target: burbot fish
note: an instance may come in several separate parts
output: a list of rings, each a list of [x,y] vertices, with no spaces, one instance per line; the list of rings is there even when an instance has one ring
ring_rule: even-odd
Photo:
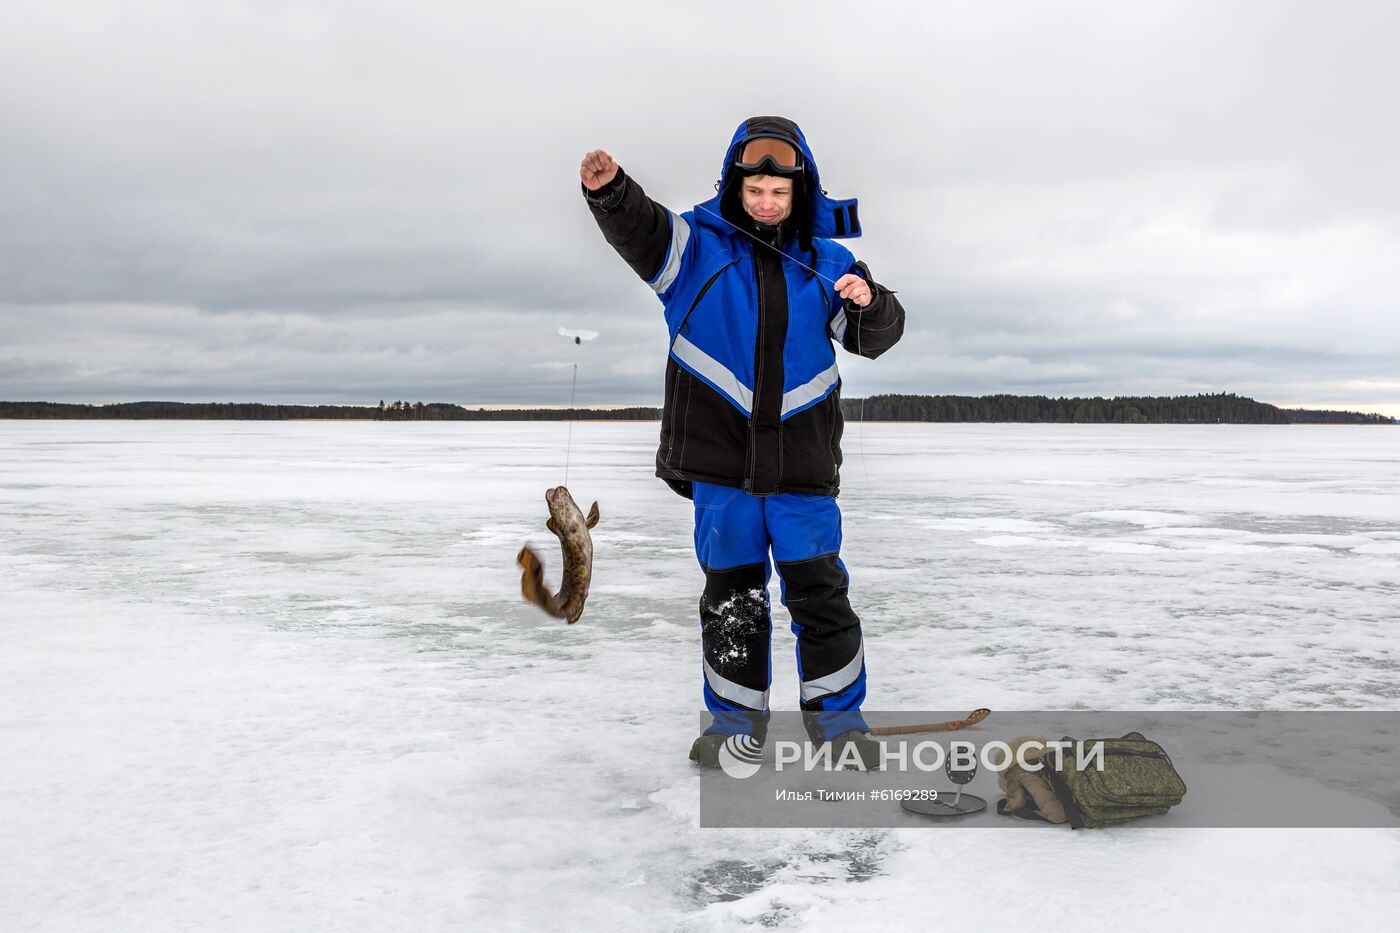
[[[543,578],[543,565],[537,554],[528,545],[521,548],[516,560],[522,569],[522,593],[525,600],[538,606],[552,616],[565,619],[571,625],[581,617],[589,591],[593,550],[590,531],[599,521],[598,503],[594,502],[586,519],[565,485],[548,489],[545,495],[550,515],[545,527],[560,539],[564,565],[561,586],[558,594],[552,594],[546,589]]]

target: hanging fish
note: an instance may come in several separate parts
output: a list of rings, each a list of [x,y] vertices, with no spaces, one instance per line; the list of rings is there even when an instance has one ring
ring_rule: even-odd
[[[582,614],[590,586],[593,549],[590,531],[599,521],[598,503],[594,502],[586,519],[566,487],[561,485],[548,490],[545,495],[550,517],[545,525],[560,541],[564,565],[560,589],[557,594],[550,594],[544,585],[542,561],[529,546],[522,547],[516,561],[522,569],[522,594],[525,600],[538,606],[551,616],[564,619],[572,625]]]

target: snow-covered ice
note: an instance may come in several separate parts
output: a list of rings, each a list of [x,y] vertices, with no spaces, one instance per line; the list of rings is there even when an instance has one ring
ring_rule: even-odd
[[[699,709],[698,594],[689,505],[651,476],[655,423],[576,423],[568,482],[580,503],[600,502],[593,594],[581,622],[569,627],[521,602],[514,553],[527,540],[541,548],[549,581],[558,581],[558,552],[544,528],[544,488],[562,481],[564,425],[505,423],[7,422],[0,436],[0,929],[734,930],[757,926],[829,931],[1054,922],[1085,930],[1136,928],[1352,929],[1399,915],[1400,834],[1393,830],[1169,830],[1147,824],[1101,833],[1022,825],[995,830],[699,830],[697,780],[686,757]],[[842,499],[853,602],[865,621],[872,709],[1397,709],[1400,584],[1400,434],[1383,427],[849,425]],[[774,581],[774,706],[797,707],[793,649]]]

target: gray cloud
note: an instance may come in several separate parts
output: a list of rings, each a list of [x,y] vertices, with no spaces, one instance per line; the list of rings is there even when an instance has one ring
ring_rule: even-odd
[[[750,113],[784,112],[804,124],[833,195],[860,196],[867,237],[851,244],[910,309],[906,341],[875,364],[843,357],[848,392],[1164,393],[1233,390],[1277,401],[1400,411],[1400,320],[1393,264],[1400,232],[1399,128],[1386,116],[1398,75],[1389,48],[1400,18],[1392,4],[1236,3],[902,5],[863,15],[848,4],[806,4],[800,13],[732,4],[691,12],[630,3],[599,13],[575,5],[337,4],[22,3],[0,41],[0,397],[101,401],[156,397],[373,402],[381,398],[555,404],[577,351],[553,334],[559,324],[601,331],[584,356],[578,395],[587,403],[659,403],[664,337],[656,301],[602,242],[578,195],[575,166],[584,150],[605,146],[659,199],[680,210],[709,195],[732,126]]]

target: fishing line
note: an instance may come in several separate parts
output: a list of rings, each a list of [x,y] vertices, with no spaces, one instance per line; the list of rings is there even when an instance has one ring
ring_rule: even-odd
[[[576,359],[573,364],[573,375],[571,383],[571,391],[569,407],[570,419],[569,417],[566,444],[566,459],[564,471],[564,480],[563,485],[567,486],[568,480],[571,451],[571,444],[576,385],[577,379],[578,363]]]
[[[863,433],[864,413],[866,397],[862,396],[861,401],[857,435],[858,443],[858,449],[862,466],[863,479],[869,484],[868,468],[863,447]]]
[[[868,467],[866,461],[863,446],[863,434],[864,412],[866,400],[866,396],[862,396],[861,400],[857,434],[858,444],[858,450],[862,466],[863,479],[869,484]],[[861,352],[861,329],[857,327],[856,335],[857,345],[857,354],[863,356]]]
[[[704,211],[755,242],[789,259],[821,280],[830,284],[835,288],[836,282],[820,273],[811,267],[784,252],[780,249],[738,226],[724,217],[700,204],[696,204],[697,208]]]
[[[564,468],[564,485],[567,486],[570,464],[572,441],[572,430],[575,419],[576,390],[580,356],[582,343],[595,339],[600,335],[595,331],[582,329],[570,330],[559,326],[557,333],[561,336],[568,338],[576,347],[572,370],[567,437],[566,442],[566,456]]]

